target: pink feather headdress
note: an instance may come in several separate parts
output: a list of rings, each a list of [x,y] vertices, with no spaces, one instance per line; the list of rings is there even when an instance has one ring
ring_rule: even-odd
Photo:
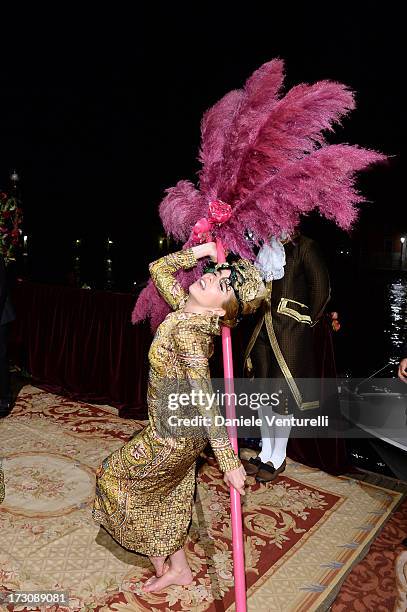
[[[282,96],[281,92],[284,76],[283,60],[275,59],[261,66],[247,81],[243,89],[229,92],[203,115],[201,126],[199,189],[187,180],[181,180],[173,187],[166,190],[166,195],[158,209],[165,231],[176,239],[184,242],[184,249],[192,245],[192,230],[198,220],[207,216],[209,202],[219,200],[231,205],[232,213],[228,222],[216,227],[212,235],[219,237],[228,250],[254,261],[253,247],[271,236],[293,231],[301,216],[315,210],[344,229],[350,229],[358,214],[357,205],[366,200],[356,189],[356,173],[375,163],[387,159],[383,154],[354,145],[340,144],[328,145],[324,135],[355,107],[354,94],[343,84],[325,80],[311,85],[299,84]],[[169,308],[150,280],[138,299],[132,315],[132,322],[136,323],[149,316],[153,332],[169,312]],[[179,272],[176,277],[186,289],[201,273],[201,265],[191,270]],[[251,230],[252,242],[247,240],[247,230]]]

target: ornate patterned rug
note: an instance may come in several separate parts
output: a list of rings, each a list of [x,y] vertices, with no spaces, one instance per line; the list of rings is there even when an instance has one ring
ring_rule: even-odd
[[[92,520],[91,511],[97,467],[107,455],[130,438],[144,423],[121,419],[114,408],[71,401],[27,385],[21,390],[13,413],[0,421],[0,445],[3,462],[6,496],[0,507],[0,590],[68,590],[70,597],[70,607],[46,607],[47,612],[62,611],[128,612],[183,610],[202,612],[234,609],[230,518],[228,508],[228,491],[216,466],[205,464],[200,475],[193,519],[188,542],[188,557],[195,576],[194,583],[187,587],[172,587],[160,594],[143,594],[140,586],[152,573],[148,559],[119,547],[106,531]],[[400,500],[402,493],[345,477],[336,477],[289,461],[286,471],[273,485],[259,485],[251,478],[243,506],[249,610],[295,612],[326,610],[332,603],[346,574],[362,559],[371,543]],[[41,608],[16,606],[14,612]]]
[[[407,537],[407,497],[402,502],[391,516],[383,529],[373,542],[366,556],[354,566],[346,578],[331,608],[331,612],[348,612],[368,610],[403,612],[407,611],[407,551],[402,541]],[[389,488],[405,489],[406,485],[397,481],[387,483]]]

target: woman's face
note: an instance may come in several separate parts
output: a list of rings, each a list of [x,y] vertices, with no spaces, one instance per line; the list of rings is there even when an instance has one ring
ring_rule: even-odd
[[[226,269],[227,270],[220,270],[213,273],[209,272],[204,274],[189,287],[189,293],[200,306],[211,308],[221,308],[225,301],[235,294],[227,279],[230,275],[230,270]]]

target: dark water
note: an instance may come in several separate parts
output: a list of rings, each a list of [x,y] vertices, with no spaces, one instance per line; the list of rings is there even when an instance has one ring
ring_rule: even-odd
[[[400,359],[400,351],[403,344],[407,342],[407,275],[394,271],[364,271],[333,277],[333,297],[332,304],[338,312],[342,327],[334,336],[338,372],[354,377],[367,376],[387,365],[387,369],[379,375],[383,377],[390,377],[395,374],[396,367]]]
[[[369,377],[384,366],[388,366],[376,375],[379,379],[396,377],[402,347],[407,341],[407,275],[394,271],[364,271],[347,277],[345,282],[340,282],[342,296],[338,297],[341,306],[343,328],[335,335],[335,342],[338,373],[353,377]],[[352,464],[357,467],[403,480],[407,480],[406,457],[404,452],[377,438],[368,439],[362,438],[347,441],[348,455]],[[407,386],[399,383],[399,391],[403,392],[403,387]]]

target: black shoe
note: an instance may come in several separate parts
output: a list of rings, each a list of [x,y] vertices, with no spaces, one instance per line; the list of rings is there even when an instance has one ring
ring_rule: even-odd
[[[267,464],[262,463],[256,477],[256,481],[262,483],[270,482],[276,479],[279,474],[285,470],[286,466],[286,460],[285,458],[280,467],[276,469],[271,461],[266,463]]]
[[[247,475],[251,476],[256,475],[258,471],[261,464],[262,464],[261,460],[258,456],[256,457],[251,457],[247,460],[245,459],[241,459],[242,464],[245,470]]]

